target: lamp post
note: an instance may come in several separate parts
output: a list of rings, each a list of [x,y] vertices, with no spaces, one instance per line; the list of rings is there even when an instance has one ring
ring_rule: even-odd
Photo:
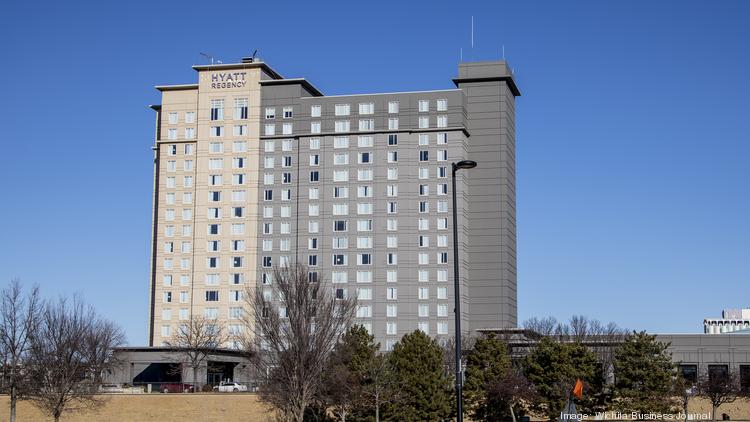
[[[453,256],[454,270],[454,295],[455,305],[454,309],[455,317],[455,333],[456,338],[455,347],[456,372],[455,373],[456,381],[455,381],[457,408],[457,422],[463,422],[462,392],[461,341],[461,326],[460,297],[459,276],[458,243],[457,205],[456,182],[456,172],[460,169],[470,169],[477,166],[476,161],[467,160],[463,160],[456,163],[452,163],[452,188],[453,210],[453,242],[454,252]]]

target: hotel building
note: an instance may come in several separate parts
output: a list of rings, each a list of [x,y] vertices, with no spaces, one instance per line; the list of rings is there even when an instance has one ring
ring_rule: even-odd
[[[248,286],[268,290],[273,267],[299,262],[309,266],[311,280],[328,284],[336,297],[358,297],[357,322],[367,327],[386,351],[405,334],[419,328],[433,337],[453,336],[453,260],[451,163],[466,159],[477,161],[477,168],[456,172],[462,323],[465,332],[516,327],[516,259],[514,102],[519,93],[508,65],[502,61],[460,63],[454,89],[350,95],[325,95],[304,78],[285,78],[260,60],[244,59],[239,63],[193,66],[199,79],[195,84],[157,86],[162,103],[151,107],[156,111],[149,346],[159,346],[194,314],[217,320],[231,333],[242,331],[243,295]]]

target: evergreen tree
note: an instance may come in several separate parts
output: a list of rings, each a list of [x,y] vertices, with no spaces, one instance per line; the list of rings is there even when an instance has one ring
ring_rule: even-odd
[[[614,364],[615,376],[615,394],[617,398],[617,402],[626,412],[670,412],[675,405],[672,399],[674,382],[676,375],[676,368],[667,349],[669,345],[656,340],[656,336],[647,334],[643,332],[637,333],[633,332],[615,352]]]
[[[550,338],[543,338],[533,352],[524,358],[523,365],[524,372],[529,381],[533,383],[540,400],[534,404],[533,409],[539,412],[543,412],[552,420],[557,420],[572,392],[576,379],[581,379],[585,386],[583,399],[575,399],[579,411],[588,412],[592,411],[602,391],[603,383],[603,377],[601,365],[594,353],[580,342],[562,343],[556,342]]]
[[[451,417],[452,411],[452,390],[451,381],[446,375],[443,369],[442,349],[438,343],[421,331],[417,330],[410,334],[405,335],[395,346],[389,357],[395,376],[399,383],[400,399],[397,403],[387,406],[384,413],[384,420],[401,421],[437,421]]]
[[[476,340],[473,348],[469,353],[466,360],[466,367],[464,391],[464,400],[467,411],[471,412],[473,419],[478,420],[499,420],[508,413],[508,407],[496,400],[489,400],[488,391],[492,384],[505,376],[510,367],[511,363],[506,344],[492,334],[488,334],[487,336]]]
[[[379,344],[374,343],[374,338],[362,325],[355,325],[345,332],[332,353],[327,368],[323,375],[323,386],[320,396],[321,402],[326,403],[341,422],[348,420],[357,420],[357,417],[351,418],[352,414],[358,411],[362,404],[365,383],[367,383],[368,371],[376,357]]]

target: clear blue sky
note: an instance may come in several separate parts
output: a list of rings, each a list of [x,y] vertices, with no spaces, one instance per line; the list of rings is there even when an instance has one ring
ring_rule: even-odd
[[[41,285],[47,296],[80,292],[102,312],[125,326],[131,344],[145,344],[147,329],[150,223],[154,114],[146,105],[160,102],[155,84],[192,83],[197,79],[190,65],[204,62],[198,53],[205,50],[228,62],[259,48],[260,56],[286,77],[306,77],[327,94],[450,88],[462,46],[465,58],[498,59],[503,44],[523,95],[517,101],[519,319],[550,314],[564,320],[574,313],[656,332],[699,332],[705,316],[717,316],[722,308],[750,305],[750,1],[604,1],[380,2],[367,5],[355,2],[207,2],[134,0],[117,2],[3,2],[0,8],[0,79],[3,85],[0,106],[0,234],[0,286],[13,277]],[[475,15],[475,49],[468,48],[470,15]]]

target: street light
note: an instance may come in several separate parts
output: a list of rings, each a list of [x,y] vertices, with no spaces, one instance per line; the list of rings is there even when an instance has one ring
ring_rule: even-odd
[[[477,166],[477,162],[470,160],[463,160],[456,163],[452,163],[452,188],[453,210],[453,238],[454,254],[453,256],[454,270],[455,330],[456,334],[455,355],[456,365],[455,382],[457,406],[457,422],[463,422],[462,395],[461,348],[460,300],[458,248],[457,200],[456,189],[456,172],[460,169],[471,169]]]

